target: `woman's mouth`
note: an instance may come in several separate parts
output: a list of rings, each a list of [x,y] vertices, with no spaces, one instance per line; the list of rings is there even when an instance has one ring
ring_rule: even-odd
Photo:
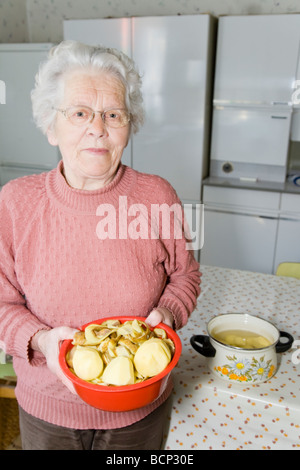
[[[105,148],[88,148],[84,149],[84,151],[94,155],[103,155],[107,153],[109,151]]]

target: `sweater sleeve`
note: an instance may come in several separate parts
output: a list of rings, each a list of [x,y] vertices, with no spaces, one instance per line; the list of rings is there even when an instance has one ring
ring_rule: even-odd
[[[163,226],[160,227],[161,235],[161,241],[167,254],[164,260],[164,266],[167,277],[167,283],[158,303],[157,307],[164,307],[172,312],[174,319],[175,328],[179,329],[186,324],[190,315],[197,305],[197,299],[200,293],[201,276],[199,263],[195,259],[193,251],[188,249],[187,228],[184,217],[184,211],[181,203],[174,189],[166,183],[168,188],[168,194],[169,208],[177,208],[174,212],[170,211],[171,216],[170,223],[170,235],[163,236]]]
[[[26,299],[18,282],[15,270],[15,246],[14,227],[16,220],[20,218],[20,214],[15,214],[10,210],[9,204],[14,196],[9,184],[0,191],[0,346],[8,355],[27,358],[34,366],[45,360],[40,353],[34,352],[29,348],[29,344],[32,337],[38,330],[45,329],[49,329],[47,325],[42,324],[26,307]]]
[[[171,312],[174,318],[175,329],[180,329],[186,324],[190,315],[196,307],[197,303],[197,299],[200,293],[200,278],[201,274],[199,270],[199,266],[191,253],[187,251],[187,256],[181,258],[181,262],[177,264],[176,268],[171,269],[168,265],[166,269],[168,276],[168,281],[166,286],[158,303],[158,307],[165,307]]]

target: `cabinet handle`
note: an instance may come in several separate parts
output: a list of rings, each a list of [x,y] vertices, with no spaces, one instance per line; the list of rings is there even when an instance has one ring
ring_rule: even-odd
[[[288,106],[289,104],[289,102],[285,101],[272,101],[271,104],[277,106]]]
[[[287,119],[287,117],[285,116],[278,116],[272,115],[271,118],[274,119]]]

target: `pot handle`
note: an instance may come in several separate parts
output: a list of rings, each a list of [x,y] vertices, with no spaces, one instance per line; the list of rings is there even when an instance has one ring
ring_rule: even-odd
[[[205,335],[195,335],[190,338],[190,342],[192,346],[195,350],[201,354],[206,357],[214,357],[216,353],[215,349],[212,345],[209,340],[209,337]]]
[[[276,345],[276,352],[279,353],[287,351],[292,345],[294,340],[293,336],[286,332],[280,331],[280,336],[279,341]],[[280,339],[283,337],[288,338],[288,341],[283,343],[284,342],[280,342]]]

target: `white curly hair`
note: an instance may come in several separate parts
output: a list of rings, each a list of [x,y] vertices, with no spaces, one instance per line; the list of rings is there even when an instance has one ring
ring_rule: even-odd
[[[34,120],[37,126],[45,134],[52,128],[56,117],[56,112],[54,108],[58,108],[63,98],[64,82],[65,75],[73,70],[87,70],[105,72],[112,74],[122,82],[125,87],[125,101],[127,110],[130,114],[131,132],[136,133],[144,123],[144,116],[143,99],[141,91],[142,82],[141,78],[133,61],[125,54],[117,49],[100,46],[91,46],[75,41],[61,41],[61,43],[51,48],[47,60],[41,64],[35,78],[35,88],[31,91],[31,96]]]

